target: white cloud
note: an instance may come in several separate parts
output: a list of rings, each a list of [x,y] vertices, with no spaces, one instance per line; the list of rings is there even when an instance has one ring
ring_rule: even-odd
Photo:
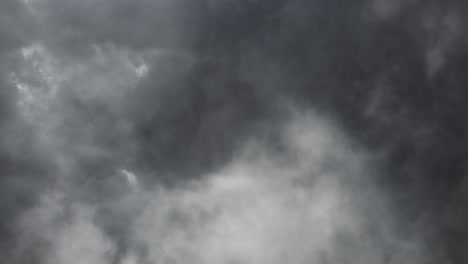
[[[363,189],[361,194],[354,191],[356,185],[366,188],[367,175],[361,174],[365,165],[359,154],[351,154],[349,148],[332,128],[325,121],[312,118],[300,118],[287,127],[286,137],[298,144],[291,147],[302,154],[294,162],[282,167],[266,155],[245,159],[241,158],[225,168],[188,187],[169,190],[160,189],[151,194],[151,200],[133,226],[136,237],[146,243],[152,263],[298,263],[325,263],[326,259],[342,263],[341,255],[352,263],[383,263],[383,255],[392,254],[393,238],[375,240],[369,233],[368,224],[378,226],[376,233],[385,231],[393,221],[380,214],[387,209],[379,207],[385,204],[385,196],[379,196],[375,189]],[[328,171],[312,169],[323,165],[329,158],[335,168]],[[339,243],[343,243],[359,252],[349,254],[340,250]],[[364,201],[364,196],[373,200]],[[350,238],[342,241],[340,237]]]
[[[118,250],[111,238],[101,230],[111,223],[104,221],[96,223],[95,216],[110,207],[114,214],[110,222],[125,223],[125,242],[128,247],[121,259],[122,263],[201,264],[256,263],[261,264],[289,263],[293,264],[318,263],[409,263],[420,263],[422,248],[415,237],[410,241],[402,240],[394,226],[397,216],[392,215],[388,208],[385,195],[373,186],[364,152],[356,150],[336,127],[313,113],[306,113],[294,119],[284,128],[284,139],[289,148],[288,152],[277,155],[260,149],[260,144],[249,144],[229,165],[198,180],[193,180],[171,188],[159,187],[146,191],[138,186],[131,192],[125,192],[108,204],[87,206],[66,196],[44,204],[25,216],[28,220],[35,215],[41,216],[39,223],[25,221],[26,230],[33,229],[37,237],[50,243],[51,249],[47,256],[48,263],[69,263],[73,264],[108,263]],[[131,184],[137,177],[129,171],[121,170]]]
[[[73,210],[74,217],[72,217],[70,223],[65,228],[57,230],[56,238],[52,241],[53,253],[48,256],[48,263],[53,264],[59,264],[66,263],[73,264],[108,263],[107,259],[112,255],[114,249],[111,241],[106,237],[104,235],[100,229],[93,224],[93,212],[91,209],[84,207],[79,207]]]

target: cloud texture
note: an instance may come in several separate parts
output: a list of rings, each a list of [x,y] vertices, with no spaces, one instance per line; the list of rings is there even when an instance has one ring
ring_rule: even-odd
[[[120,263],[125,264],[234,263],[466,263],[467,170],[466,77],[467,58],[465,16],[468,6],[461,1],[319,0],[131,0],[8,0],[0,2],[0,212],[0,256],[4,263]]]

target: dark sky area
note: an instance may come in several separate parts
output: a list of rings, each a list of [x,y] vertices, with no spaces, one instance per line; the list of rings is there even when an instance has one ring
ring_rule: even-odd
[[[468,2],[453,0],[129,0],[1,0],[0,11],[0,262],[7,264],[215,264],[279,263],[303,264],[379,263],[383,264],[468,263]]]

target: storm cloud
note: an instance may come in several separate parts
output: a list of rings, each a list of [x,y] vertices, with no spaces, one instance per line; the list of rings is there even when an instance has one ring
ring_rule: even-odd
[[[317,0],[113,0],[7,0],[0,3],[0,159],[1,178],[0,255],[4,263],[120,263],[124,264],[155,263],[462,263],[467,262],[467,177],[467,83],[466,14],[468,7],[463,1]]]

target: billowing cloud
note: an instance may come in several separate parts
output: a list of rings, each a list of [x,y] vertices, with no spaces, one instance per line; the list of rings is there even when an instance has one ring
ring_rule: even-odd
[[[0,256],[5,263],[268,263],[465,263],[466,225],[466,140],[467,62],[465,14],[468,8],[462,1],[318,0],[130,0],[7,0],[0,3],[0,205]]]
[[[226,166],[199,179],[185,182],[175,187],[160,187],[144,190],[134,185],[138,176],[124,170],[124,174],[133,180],[123,183],[130,186],[114,199],[99,206],[78,204],[63,199],[48,200],[26,216],[25,230],[32,229],[34,234],[51,245],[46,254],[49,263],[113,263],[116,259],[122,263],[185,263],[189,261],[195,263],[325,263],[329,261],[336,263],[345,263],[349,261],[360,263],[422,263],[427,254],[417,234],[407,237],[394,227],[398,219],[397,214],[392,214],[385,194],[374,184],[367,163],[371,162],[363,151],[351,147],[346,137],[325,121],[310,113],[296,118],[285,126],[283,137],[288,151],[282,155],[270,153],[260,144],[251,143]]]

